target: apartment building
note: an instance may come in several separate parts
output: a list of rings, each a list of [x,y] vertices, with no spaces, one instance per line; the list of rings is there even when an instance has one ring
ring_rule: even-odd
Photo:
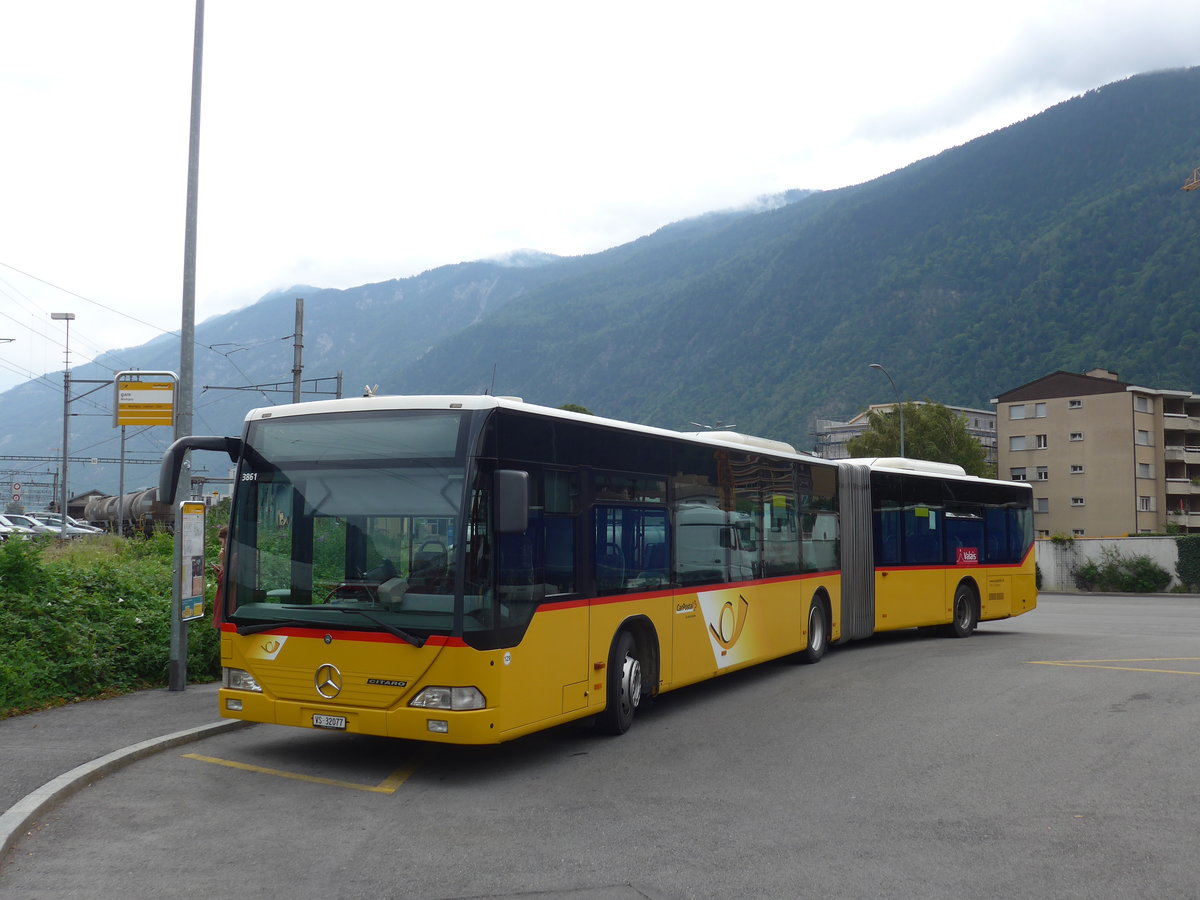
[[[1169,522],[1186,531],[1200,531],[1200,486],[1192,485],[1192,477],[1200,481],[1200,398],[1189,391],[1151,389],[1122,382],[1116,373],[1098,368],[1081,374],[1059,371],[1004,393],[997,397],[998,477],[1033,482],[1035,529],[1038,535],[1110,536],[1163,531]]]
[[[845,422],[835,420],[819,419],[814,434],[814,454],[827,459],[842,459],[850,457],[845,445],[848,441],[864,432],[868,426],[870,412],[891,412],[895,407],[894,403],[871,404],[868,409]],[[984,450],[986,462],[995,464],[997,460],[997,442],[996,415],[994,411],[947,405],[948,409],[965,419],[968,433],[979,441]],[[913,401],[915,405],[924,405],[926,401]]]

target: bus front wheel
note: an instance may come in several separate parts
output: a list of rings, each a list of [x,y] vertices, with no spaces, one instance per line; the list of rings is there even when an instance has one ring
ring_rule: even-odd
[[[642,663],[637,643],[630,631],[622,630],[614,641],[607,665],[606,708],[598,717],[598,723],[602,731],[616,735],[625,733],[632,724],[635,712],[642,700]]]
[[[946,634],[951,637],[960,638],[968,637],[975,629],[978,619],[974,593],[967,584],[960,584],[956,590],[954,597],[952,623],[947,627]]]

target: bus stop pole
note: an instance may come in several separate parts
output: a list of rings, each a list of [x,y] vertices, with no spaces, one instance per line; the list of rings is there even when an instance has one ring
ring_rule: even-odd
[[[178,405],[176,413],[175,437],[190,436],[192,431],[195,316],[195,286],[199,148],[202,70],[204,0],[196,0],[186,207],[182,319],[180,335],[180,376],[178,384]],[[182,516],[178,495],[171,499],[175,506],[175,560],[173,585],[169,671],[169,690],[182,691],[186,686],[187,626],[182,619],[182,574],[179,569],[182,556]],[[179,480],[183,490],[190,496],[191,477]],[[184,466],[190,469],[189,463],[185,460]]]

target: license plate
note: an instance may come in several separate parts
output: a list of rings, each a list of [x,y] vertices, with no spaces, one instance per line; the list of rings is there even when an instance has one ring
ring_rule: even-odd
[[[315,714],[312,717],[312,723],[313,727],[318,728],[340,730],[345,730],[347,725],[347,721],[346,717]]]

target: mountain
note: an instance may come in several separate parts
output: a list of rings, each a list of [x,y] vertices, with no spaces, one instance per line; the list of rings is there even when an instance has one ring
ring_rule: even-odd
[[[870,182],[834,191],[795,193],[673,224],[628,244],[589,256],[562,258],[521,250],[510,261],[461,262],[408,278],[344,290],[292,289],[197,326],[197,387],[290,382],[294,297],[305,296],[304,376],[345,374],[346,394],[376,384],[386,393],[496,392],[551,405],[578,403],[600,414],[683,429],[689,421],[735,423],[738,429],[810,446],[814,417],[848,417],[870,403],[893,400],[891,386],[868,364],[885,364],[903,397],[982,407],[998,393],[1052,371],[1105,367],[1147,387],[1200,388],[1200,196],[1179,189],[1200,159],[1200,68],[1141,75],[1089,92],[1035,116]],[[0,421],[22,423],[0,434],[0,454],[43,452],[60,445],[62,421],[51,383],[33,382],[0,395]],[[247,408],[291,396],[208,389],[196,398],[195,431],[232,432]],[[178,339],[164,337],[73,371],[75,378],[100,378],[112,368],[177,368]],[[109,422],[79,416],[72,424],[72,448],[112,456],[117,448]],[[160,454],[166,435],[142,436]],[[89,485],[88,475],[74,468],[72,486]]]
[[[1137,383],[1188,388],[1200,385],[1200,304],[1188,301],[1200,286],[1199,197],[1179,191],[1200,155],[1200,68],[1135,77],[1060,104],[1030,119],[862,185],[813,195],[778,210],[730,220],[720,228],[662,233],[601,254],[606,269],[546,284],[395,371],[399,391],[476,389],[496,362],[498,390],[546,402],[574,401],[607,414],[665,425],[721,419],[745,429],[807,445],[814,415],[847,415],[891,396],[890,387],[867,364],[884,363],[904,396],[979,407],[1005,388],[1056,370],[1104,366]]]

